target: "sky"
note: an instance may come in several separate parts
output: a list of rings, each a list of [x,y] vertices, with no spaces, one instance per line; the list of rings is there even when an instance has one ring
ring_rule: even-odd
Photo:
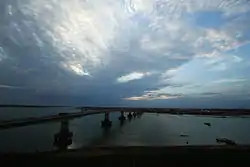
[[[38,0],[0,0],[0,104],[68,105],[87,106],[121,106],[142,107],[215,108],[250,108],[250,1],[246,0],[48,0],[44,1]]]

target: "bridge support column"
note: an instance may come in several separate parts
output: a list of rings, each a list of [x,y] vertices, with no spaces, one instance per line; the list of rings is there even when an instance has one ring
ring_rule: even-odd
[[[101,123],[102,127],[107,128],[111,127],[112,125],[112,120],[111,122],[109,118],[109,114],[107,111],[104,116],[104,119]]]
[[[126,118],[123,111],[121,111],[121,114],[119,118],[120,121],[125,121],[126,119]]]
[[[133,117],[136,117],[137,116],[137,112],[133,112]]]
[[[132,114],[133,113],[129,112],[128,116],[127,116],[130,121],[132,118]]]
[[[73,134],[74,133],[70,132],[69,127],[69,122],[67,120],[63,120],[62,122],[61,120],[61,127],[59,132],[54,135],[54,146],[56,146],[59,150],[64,151],[62,150],[67,150],[67,147],[72,144],[72,140]]]

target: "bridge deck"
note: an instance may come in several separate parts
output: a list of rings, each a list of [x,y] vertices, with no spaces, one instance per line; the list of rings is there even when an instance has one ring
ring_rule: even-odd
[[[226,116],[239,116],[250,115],[250,110],[246,109],[214,109],[212,110],[208,109],[204,110],[198,109],[174,109],[152,108],[101,108],[85,107],[77,108],[82,110],[80,112],[70,113],[64,113],[57,115],[52,115],[43,117],[33,118],[27,118],[14,120],[4,121],[0,122],[0,129],[4,129],[35,124],[52,121],[59,121],[63,119],[71,119],[84,116],[98,114],[108,112],[116,112],[120,111],[127,112],[133,112],[154,113],[175,114],[181,115],[186,114],[191,115],[195,115]]]

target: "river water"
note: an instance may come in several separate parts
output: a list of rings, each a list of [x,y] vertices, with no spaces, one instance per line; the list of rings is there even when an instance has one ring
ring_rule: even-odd
[[[250,144],[250,135],[249,131],[250,123],[250,117],[216,117],[198,116],[180,115],[158,114],[143,113],[142,116],[133,118],[130,120],[126,120],[122,125],[119,119],[120,113],[110,113],[110,120],[113,122],[111,128],[101,128],[101,122],[104,118],[104,114],[92,115],[60,122],[51,122],[9,129],[0,130],[0,152],[25,152],[48,151],[58,149],[58,145],[55,144],[55,135],[64,132],[68,132],[72,134],[69,138],[70,142],[66,145],[68,149],[80,148],[86,146],[159,146],[192,145],[217,145],[216,138],[226,138],[234,141],[238,144]],[[77,110],[67,108],[61,109],[55,108],[38,108],[40,109],[31,108],[25,109],[1,108],[0,112],[1,120],[29,117],[44,116],[50,114],[55,114],[63,111],[74,112]],[[208,126],[203,123],[209,123],[212,125]]]

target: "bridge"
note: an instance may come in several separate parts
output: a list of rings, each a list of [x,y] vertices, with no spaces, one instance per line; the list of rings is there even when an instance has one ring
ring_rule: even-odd
[[[5,121],[0,122],[0,129],[6,129],[15,127],[26,126],[34,124],[37,124],[45,122],[54,121],[59,121],[67,119],[73,119],[78,117],[82,117],[91,115],[100,114],[104,113],[104,119],[101,123],[103,127],[109,127],[113,124],[112,123],[109,119],[109,114],[113,112],[120,112],[121,114],[119,118],[120,121],[124,121],[126,118],[124,114],[124,113],[128,113],[127,117],[129,119],[136,116],[140,116],[143,113],[155,113],[174,114],[181,115],[185,114],[192,115],[199,115],[222,116],[235,116],[250,115],[250,110],[248,109],[189,109],[167,108],[135,108],[101,107],[79,107],[75,109],[81,110],[79,112],[71,113],[60,113],[57,115],[53,115],[35,118],[28,118],[20,119]]]

